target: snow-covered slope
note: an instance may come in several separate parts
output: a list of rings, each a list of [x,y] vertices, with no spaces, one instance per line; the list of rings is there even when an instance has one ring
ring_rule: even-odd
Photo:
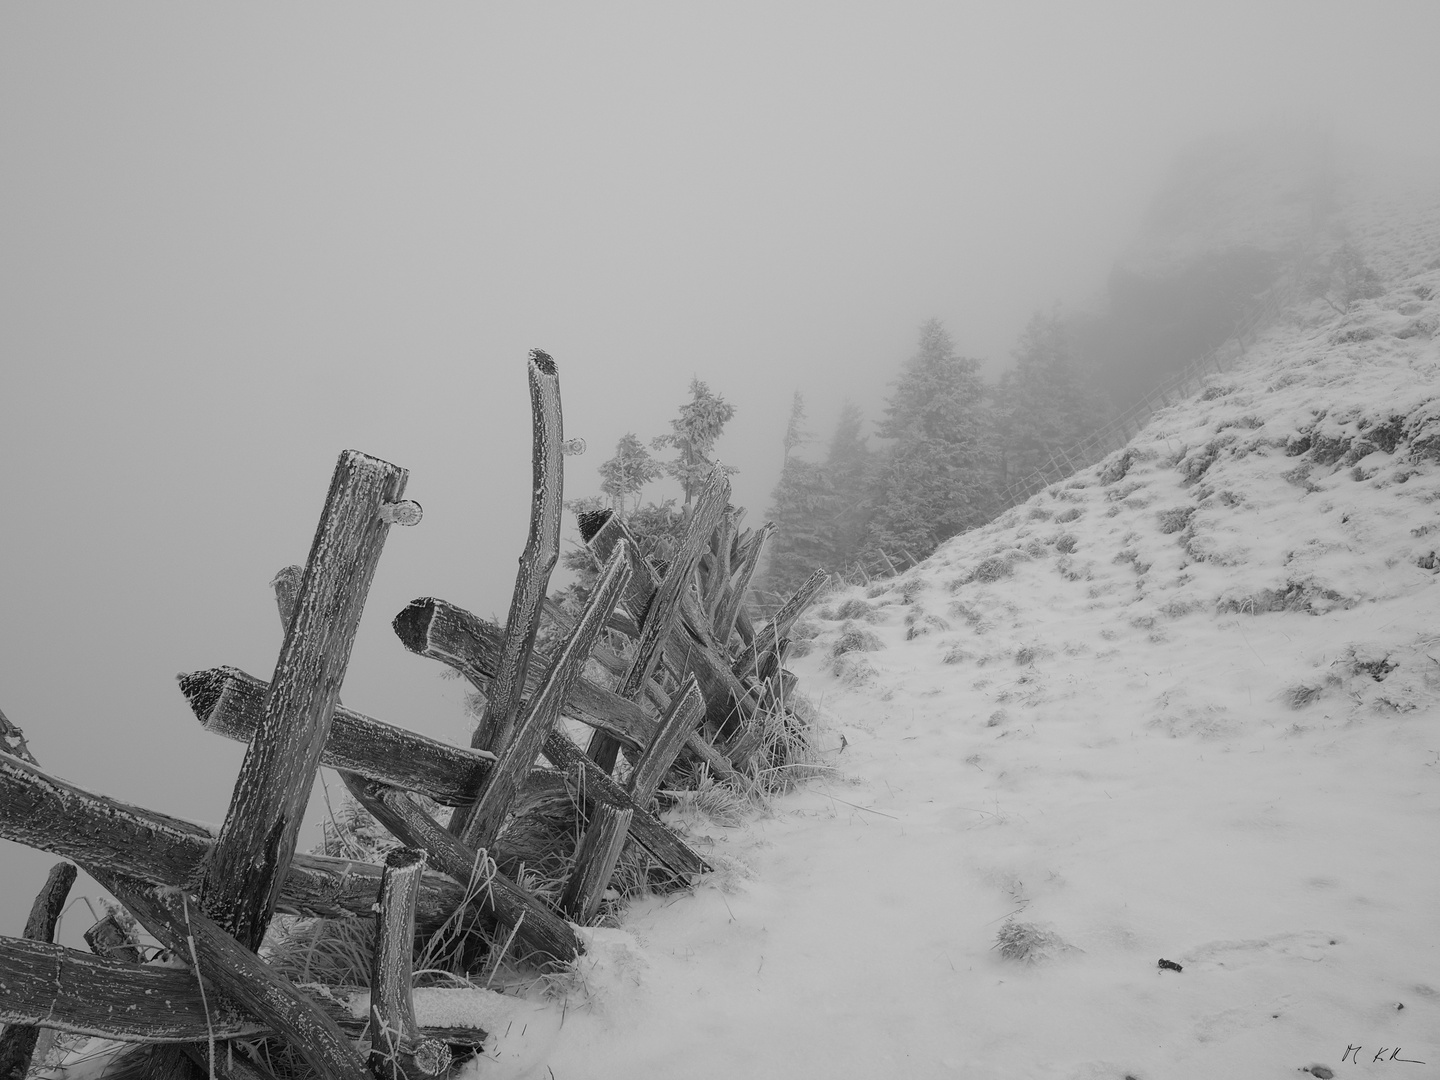
[[[811,653],[793,665],[829,725],[824,740],[831,776],[777,802],[772,815],[736,825],[692,818],[698,840],[721,869],[692,894],[633,904],[622,929],[600,931],[562,1007],[506,1029],[476,1077],[783,1077],[1160,1078],[1440,1076],[1440,596],[1434,550],[1440,541],[1440,215],[1408,205],[1405,229],[1381,212],[1366,235],[1396,242],[1367,251],[1388,289],[1339,316],[1321,299],[1302,306],[1199,398],[1161,413],[1126,450],[950,544],[904,577],[829,597],[811,620]]]

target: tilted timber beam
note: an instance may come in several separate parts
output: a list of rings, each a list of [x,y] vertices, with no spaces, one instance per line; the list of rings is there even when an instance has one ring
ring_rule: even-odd
[[[494,756],[486,752],[456,747],[338,706],[321,755],[322,764],[417,792],[447,806],[463,805],[485,783],[494,765]],[[252,739],[263,716],[264,697],[270,685],[235,668],[220,667],[181,676],[178,684],[197,718],[208,731],[246,744]]]
[[[204,827],[87,791],[7,754],[0,753],[0,837],[74,860],[88,870],[95,868],[133,876],[151,883],[193,889],[216,840]],[[378,894],[381,867],[368,863],[299,853],[292,860],[280,892],[278,910],[290,914],[340,918],[352,915],[370,917]],[[439,874],[427,871],[421,887],[416,916],[422,926],[437,927],[464,901],[462,886]]]
[[[530,353],[527,369],[532,402],[532,458],[533,486],[529,533],[522,553],[506,624],[497,674],[471,741],[473,747],[498,752],[505,748],[518,721],[533,648],[550,575],[559,558],[563,490],[562,421],[558,373],[553,358],[537,348]]]

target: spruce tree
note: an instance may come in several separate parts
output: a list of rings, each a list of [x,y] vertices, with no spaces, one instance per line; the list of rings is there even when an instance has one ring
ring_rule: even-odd
[[[829,557],[825,565],[826,569],[842,572],[860,560],[872,510],[872,486],[875,457],[863,432],[864,417],[858,406],[847,400],[844,404],[835,430],[830,441],[823,469],[828,491],[825,526],[828,534]]]
[[[681,407],[679,416],[671,422],[672,432],[652,439],[652,448],[674,447],[678,452],[676,457],[665,463],[665,470],[680,483],[684,495],[683,514],[688,521],[694,496],[699,490],[714,464],[709,456],[724,427],[734,415],[735,408],[709,389],[706,383],[694,377],[690,385],[691,399]]]
[[[787,595],[818,567],[833,565],[833,554],[825,521],[829,517],[831,494],[824,471],[820,466],[795,455],[793,451],[809,439],[809,433],[804,429],[805,411],[802,393],[795,391],[783,443],[784,453],[781,475],[773,491],[768,516],[776,525],[776,533],[767,546],[765,580],[770,590]]]
[[[882,553],[897,566],[926,558],[943,540],[988,521],[994,507],[996,458],[992,420],[977,360],[957,355],[952,340],[939,321],[933,319],[922,325],[918,351],[904,364],[876,432],[892,442],[877,475],[874,513],[868,529],[867,550]]]
[[[1072,333],[1057,308],[1034,313],[1013,351],[1016,366],[1003,374],[997,392],[997,416],[1003,460],[1003,481],[1008,483],[1047,468],[1103,424],[1109,409],[1079,359]]]
[[[623,516],[627,512],[627,502],[632,508],[638,506],[640,493],[649,483],[661,475],[662,469],[653,459],[634,433],[629,431],[617,441],[615,455],[600,465],[599,470],[602,479],[601,491],[609,497],[612,509]]]

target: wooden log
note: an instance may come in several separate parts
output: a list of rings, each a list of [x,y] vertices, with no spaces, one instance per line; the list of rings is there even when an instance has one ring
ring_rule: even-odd
[[[70,862],[61,862],[52,867],[43,886],[35,898],[23,932],[24,940],[52,944],[59,918],[77,875],[77,868]],[[34,1023],[21,1024],[9,1023],[0,1034],[0,1077],[4,1080],[24,1080],[30,1070],[34,1052],[41,1033],[41,1027]],[[7,996],[10,989],[0,982]]]
[[[515,796],[579,678],[583,666],[630,574],[624,550],[614,555],[595,584],[585,610],[537,692],[527,701],[523,716],[472,809],[467,813],[459,828],[452,829],[468,848],[476,849],[490,846],[497,836]]]
[[[192,976],[220,990],[267,1025],[305,1060],[322,1080],[354,1080],[367,1076],[364,1057],[331,1017],[217,923],[199,911],[199,905],[180,890],[153,886],[125,876],[101,872],[95,876],[166,948],[192,964]]]
[[[456,747],[338,706],[321,757],[322,764],[343,771],[350,771],[413,791],[450,806],[463,805],[487,780],[495,760],[488,752]],[[180,677],[179,685],[197,718],[208,731],[248,744],[261,721],[268,684],[233,667],[218,667]]]
[[[635,806],[619,807],[598,803],[576,852],[575,860],[560,905],[577,923],[588,924],[593,921],[622,851],[637,808],[648,806],[662,778],[680,751],[687,736],[704,716],[704,700],[692,676],[673,702],[652,743],[637,762],[626,789]]]
[[[562,427],[558,374],[552,357],[537,348],[530,353],[528,371],[532,405],[532,455],[533,487],[529,534],[522,553],[506,625],[498,673],[471,742],[475,748],[501,752],[509,742],[519,718],[529,664],[549,579],[559,556],[563,480]]]
[[[773,522],[766,522],[748,541],[738,554],[739,569],[730,585],[714,624],[715,639],[722,647],[728,643],[743,610],[743,601],[759,562],[765,544],[776,527]],[[746,622],[750,622],[747,613]]]
[[[565,960],[579,954],[583,947],[571,928],[529,893],[496,869],[486,853],[467,847],[414,803],[403,791],[342,773],[348,789],[375,818],[406,845],[426,850],[433,864],[460,883],[467,898],[516,932],[518,937],[530,947],[547,956]]]
[[[390,526],[380,511],[402,497],[407,471],[356,451],[344,451],[337,463],[266,702],[265,716],[246,753],[226,818],[204,871],[200,889],[201,906],[247,949],[257,948],[277,904],[324,747],[364,601]]]
[[[412,997],[415,906],[426,857],[424,850],[403,847],[387,853],[376,915],[376,940],[372,966],[370,1002],[370,1068],[379,1080],[409,1080],[411,1073],[430,1076],[446,1072],[452,1056],[443,1041],[422,1039],[416,1022]]]
[[[647,809],[637,805],[629,793],[598,767],[576,744],[561,732],[552,732],[546,741],[543,752],[548,760],[563,773],[579,775],[578,789],[572,793],[590,809],[600,804],[633,811],[629,834],[680,880],[691,881],[711,869],[704,859]]]
[[[415,653],[447,664],[483,693],[487,691],[499,653],[500,631],[493,625],[445,601],[427,597],[412,601],[393,621],[392,626],[405,647]],[[643,750],[654,737],[655,723],[637,704],[581,677],[565,707],[565,715],[610,734],[632,750]],[[686,746],[720,776],[735,775],[727,759],[701,737],[693,734]],[[668,697],[652,683],[647,686],[647,694],[668,708]],[[545,660],[537,653],[532,664],[541,667]],[[636,562],[629,562],[633,573]]]
[[[561,907],[577,924],[588,925],[595,918],[624,845],[633,811],[629,809],[619,809],[611,805],[599,804],[576,851],[576,860],[562,896]]]
[[[92,951],[98,956],[138,964],[142,959],[141,951],[130,938],[113,913],[107,915],[84,932],[83,938]]]
[[[202,826],[86,791],[7,754],[0,754],[0,837],[72,859],[89,870],[105,869],[159,884],[193,888],[215,840]],[[289,914],[337,917],[372,914],[382,870],[374,864],[298,853],[290,865],[277,908]],[[443,922],[464,900],[461,887],[440,874],[427,873],[421,892],[417,917],[422,926],[433,927]]]
[[[731,575],[731,560],[736,521],[736,517],[733,508],[727,506],[723,512],[715,531],[711,545],[711,560],[703,597],[703,610],[712,628],[715,626]]]
[[[500,662],[501,632],[498,627],[446,601],[425,597],[411,602],[391,623],[402,644],[411,652],[445,663],[466,678],[478,691],[488,694]],[[611,734],[626,746],[641,750],[653,735],[654,721],[637,705],[582,677],[578,680],[563,714]],[[532,655],[531,676],[527,678],[527,694],[538,688],[542,672],[552,666],[548,657],[538,653]]]
[[[737,675],[743,674],[754,675],[761,668],[763,657],[767,651],[773,651],[779,640],[787,638],[794,624],[814,600],[829,578],[824,570],[817,569],[756,633],[753,643],[735,660],[733,669]]]
[[[667,641],[693,568],[708,544],[727,508],[730,486],[724,467],[717,466],[707,479],[695,504],[679,548],[645,613],[631,668],[617,688],[619,696],[632,700],[637,699],[645,683],[651,676]],[[605,773],[613,772],[620,744],[604,733],[595,732],[586,751]]]
[[[182,968],[140,964],[90,954],[53,944],[0,936],[0,982],[6,989],[0,996],[0,1024],[43,1024],[72,1033],[127,1042],[204,1043],[212,1032],[217,1040],[262,1038],[276,1033],[235,999],[208,987],[203,1001],[194,973]],[[366,1031],[369,1021],[354,1017],[349,1009],[331,996],[303,991],[317,1009],[324,1011],[346,1033],[356,1038]],[[486,1037],[483,1029],[419,1028],[425,1037],[461,1039],[478,1044]]]
[[[665,655],[675,658],[680,670],[696,677],[707,702],[707,721],[718,729],[728,720],[738,705],[750,696],[750,691],[712,641],[709,628],[692,596],[681,595],[681,625],[672,627]],[[635,543],[623,520],[612,514],[591,518],[581,535],[593,556],[600,561],[608,560],[620,539]],[[632,583],[624,601],[633,610],[646,611],[658,588],[660,577],[645,559],[632,559]],[[703,752],[692,743],[690,749]]]
[[[92,955],[59,946],[0,936],[0,982],[6,989],[0,996],[0,1020],[10,1024],[36,1024],[43,1021],[62,1031],[124,1041],[163,1042],[204,1041],[212,1030],[218,1039],[257,1037],[270,1030],[235,1001],[219,993],[208,996],[209,1028],[206,1009],[193,973],[182,969],[138,964]]]
[[[660,724],[655,738],[636,763],[627,786],[628,792],[638,805],[647,807],[663,777],[673,763],[691,732],[704,716],[704,702],[697,683],[692,677],[672,701],[671,708]]]

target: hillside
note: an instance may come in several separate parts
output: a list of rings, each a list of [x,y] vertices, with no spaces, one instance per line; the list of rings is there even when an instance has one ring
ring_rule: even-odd
[[[489,1079],[962,1077],[1061,1080],[1426,1076],[1440,1070],[1440,868],[1432,855],[1440,812],[1440,592],[1440,201],[1434,188],[1357,202],[1337,229],[1381,284],[1338,313],[1334,297],[1300,299],[1239,364],[1152,421],[1126,448],[942,548],[903,576],[831,594],[812,612],[792,663],[818,719],[819,774],[757,815],[718,795],[683,793],[669,816],[718,868],[693,891],[633,902],[619,927],[583,931],[591,947],[572,973],[500,992],[455,987],[416,991],[422,1023],[481,1022],[496,1038],[462,1076]]]
[[[1440,1066],[1440,874],[1432,853],[1440,804],[1440,656],[1434,548],[1440,545],[1440,212],[1410,195],[1353,212],[1350,233],[1385,281],[1384,292],[1339,315],[1320,298],[1301,302],[1240,365],[1192,400],[1163,412],[1123,451],[946,546],[904,577],[832,596],[816,613],[801,683],[827,719],[829,779],[779,802],[771,816],[741,825],[691,819],[727,870],[689,897],[636,904],[588,967],[589,990],[571,993],[565,1022],[498,1045],[494,1076],[924,1076],[1114,1078],[1329,1075],[1427,1075]],[[997,934],[1006,938],[1032,961],[1002,955]]]

